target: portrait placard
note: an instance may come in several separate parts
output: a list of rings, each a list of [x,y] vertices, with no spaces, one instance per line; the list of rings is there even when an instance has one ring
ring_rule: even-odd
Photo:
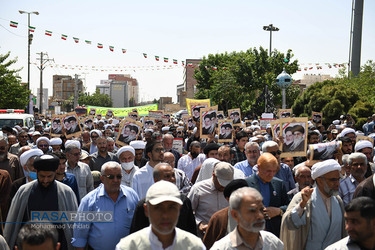
[[[219,123],[218,129],[219,133],[219,137],[218,141],[219,143],[228,142],[233,142],[233,124],[231,119],[220,119],[218,125]]]
[[[84,121],[84,125],[88,127],[90,130],[94,129],[93,120],[94,122],[94,116],[89,116],[85,118]]]
[[[334,154],[336,154],[337,153],[340,148],[341,150],[342,142],[340,141],[330,141],[332,142],[313,144],[309,145],[309,149],[310,155],[309,159],[312,164],[313,164],[319,161],[322,161],[330,159],[334,159]]]
[[[314,112],[313,110],[312,115],[312,120],[315,125],[316,126],[322,124],[323,117],[323,113],[319,112]]]
[[[195,104],[191,105],[191,107],[192,117],[195,122],[199,122],[200,120],[200,110],[203,108],[209,107],[208,103],[207,105],[203,104],[197,103],[199,104]]]
[[[82,129],[78,121],[79,121],[79,119],[76,113],[77,112],[69,112],[71,113],[64,114],[62,120],[63,125],[63,129],[65,133],[67,139],[74,137],[79,137],[82,131]]]
[[[237,109],[229,109],[228,112],[228,116],[232,121],[233,124],[236,124],[241,123],[241,112],[239,108],[235,108]]]
[[[366,136],[362,135],[357,135],[356,140],[357,143],[359,140],[366,140],[370,141],[373,145],[374,147],[374,139],[371,137]]]
[[[223,111],[218,111],[217,114],[217,120],[221,120],[225,119],[225,116]]]
[[[307,123],[308,117],[302,117],[300,118],[289,118],[279,119],[281,131],[282,131],[282,135],[284,139],[284,143],[281,145],[280,149],[282,153],[280,157],[289,157],[302,156],[306,156],[307,146]]]
[[[128,115],[128,117],[134,120],[138,121],[138,113],[136,112],[129,112]]]
[[[290,118],[292,115],[292,109],[279,109],[278,112],[278,116],[280,119],[283,118]]]
[[[110,109],[108,109],[105,116],[107,120],[108,119],[109,119],[113,117],[114,115],[114,111]]]
[[[201,138],[209,138],[210,133],[211,134],[215,134],[216,130],[218,105],[210,107],[200,109],[200,132]]]
[[[64,134],[62,122],[63,115],[53,115],[51,123],[50,134],[51,137],[59,137]]]
[[[90,108],[89,113],[89,117],[90,115],[95,116],[96,114],[96,108]]]
[[[119,131],[120,131],[116,139],[116,143],[119,145],[123,146],[127,145],[132,141],[137,139],[139,134],[141,131],[143,124],[129,117],[127,117],[120,123],[120,127]]]
[[[144,117],[143,122],[143,127],[144,131],[146,129],[152,129],[155,125],[155,119],[150,117]]]
[[[186,117],[185,115],[183,122],[184,120],[184,125],[186,126],[186,130],[189,131],[193,131],[193,130],[196,126],[194,121],[192,117],[193,116],[188,116]]]
[[[274,140],[276,140],[280,135],[280,121],[278,120],[274,120],[270,122],[272,130],[273,141]]]
[[[149,116],[150,118],[154,118],[156,120],[161,120],[163,115],[163,111],[159,110],[157,111],[149,111],[148,117]]]

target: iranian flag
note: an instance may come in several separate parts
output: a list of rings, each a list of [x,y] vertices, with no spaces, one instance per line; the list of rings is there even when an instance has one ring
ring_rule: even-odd
[[[192,65],[193,67],[193,63],[189,62],[187,65],[191,67]]]
[[[227,68],[225,67],[223,67],[223,70],[227,70]]]
[[[97,46],[99,48],[103,48],[103,44],[98,43]]]
[[[155,56],[156,61],[159,61],[159,56]]]
[[[86,45],[87,44],[91,44],[91,41],[87,40],[85,40]]]
[[[73,38],[75,42],[75,43],[79,43],[79,38],[73,37]]]
[[[215,66],[210,67],[214,70],[217,70],[217,67]]]
[[[52,36],[52,31],[46,30],[45,31],[45,35],[50,36]]]
[[[66,40],[67,39],[67,35],[62,34],[61,37],[61,39]]]
[[[126,49],[122,49],[122,52],[125,53],[126,53]]]
[[[168,63],[168,58],[165,58],[164,56],[164,62]]]
[[[110,51],[114,52],[112,51],[114,51],[114,46],[109,46]]]
[[[147,53],[143,53],[144,58],[147,58]]]
[[[184,60],[183,62],[182,60],[182,66],[186,65],[185,64]]]
[[[173,59],[173,64],[177,64],[177,60],[175,59]]]
[[[10,21],[10,26],[14,28],[17,28],[18,26],[18,22]]]
[[[29,27],[29,31],[32,32],[34,32],[36,28],[32,26],[27,26]]]

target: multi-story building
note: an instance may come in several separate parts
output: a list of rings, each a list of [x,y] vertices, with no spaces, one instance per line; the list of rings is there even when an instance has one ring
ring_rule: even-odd
[[[302,76],[301,83],[302,85],[306,85],[306,89],[307,88],[313,84],[317,82],[322,82],[326,80],[333,80],[335,79],[331,76],[327,74],[328,75],[314,74],[305,74]]]
[[[202,61],[199,59],[186,59],[186,66],[184,70],[184,72],[183,83],[177,86],[177,99],[180,104],[181,108],[186,106],[186,102],[185,98],[194,98],[195,93],[196,91],[195,86],[198,82],[193,78],[195,67]]]
[[[75,79],[68,75],[53,75],[53,96],[56,102],[57,101],[62,101],[67,100],[70,96],[74,95]],[[78,80],[77,90],[77,94],[81,91],[82,93],[83,89],[83,82],[80,80]]]

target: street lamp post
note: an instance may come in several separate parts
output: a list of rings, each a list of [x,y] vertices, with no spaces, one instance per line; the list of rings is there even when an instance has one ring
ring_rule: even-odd
[[[272,44],[272,31],[279,31],[279,28],[273,26],[273,24],[269,24],[268,26],[263,26],[263,30],[271,32],[270,33],[270,44],[269,55],[271,58]]]
[[[30,32],[30,14],[40,15],[39,14],[39,12],[35,11],[31,12],[28,12],[20,10],[19,9],[19,13],[22,14],[27,14],[28,16],[28,28],[27,26],[28,32],[28,66],[27,64],[28,72],[27,89],[30,90],[30,46],[32,42],[33,36]],[[27,109],[28,113],[31,113],[30,108],[30,104],[28,104],[28,108]],[[30,100],[29,101],[30,103]]]

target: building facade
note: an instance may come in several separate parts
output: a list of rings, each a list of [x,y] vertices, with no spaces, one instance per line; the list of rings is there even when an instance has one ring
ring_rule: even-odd
[[[183,79],[183,83],[179,85],[177,85],[177,100],[180,104],[181,107],[186,107],[186,98],[190,98],[193,99],[196,91],[195,86],[198,82],[193,78],[195,69],[201,61],[200,59],[186,59],[186,65],[184,69]]]
[[[68,100],[70,96],[74,95],[75,80],[72,76],[66,75],[53,75],[53,96],[56,102],[57,101],[61,101]],[[83,86],[83,82],[80,80],[78,80],[77,91],[77,93],[82,92],[84,91]]]

